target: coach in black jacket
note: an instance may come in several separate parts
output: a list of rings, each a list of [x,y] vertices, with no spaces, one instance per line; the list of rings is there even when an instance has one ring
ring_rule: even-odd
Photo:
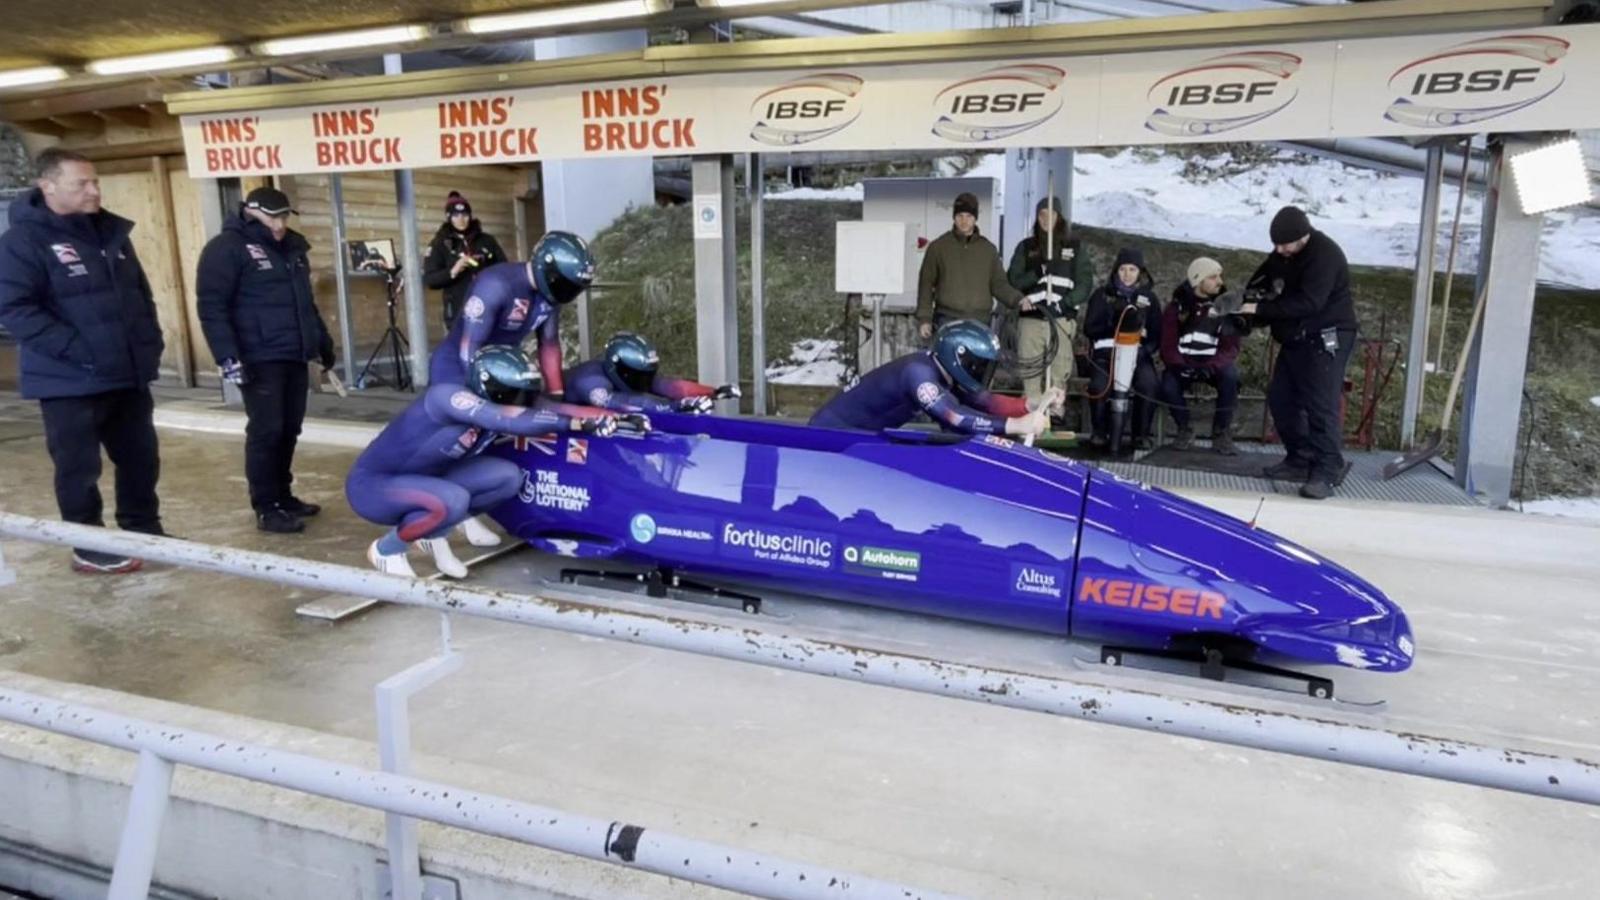
[[[326,370],[335,363],[333,342],[313,299],[306,238],[286,226],[292,210],[288,196],[273,188],[259,188],[248,194],[239,216],[226,222],[222,232],[205,245],[198,268],[197,286],[199,317],[207,341],[225,379],[240,386],[247,413],[245,463],[250,499],[260,530],[283,533],[303,531],[302,518],[316,515],[321,508],[291,494],[292,459],[305,414],[310,360],[318,359]]]
[[[1345,253],[1329,236],[1312,228],[1307,215],[1295,206],[1285,206],[1275,215],[1269,230],[1275,252],[1264,261],[1246,285],[1244,313],[1271,327],[1272,338],[1282,345],[1268,390],[1268,406],[1287,455],[1285,460],[1265,470],[1269,477],[1304,481],[1300,495],[1314,500],[1330,497],[1344,470],[1339,404],[1344,372],[1354,347],[1358,331]]]
[[[51,147],[37,159],[38,186],[14,201],[9,210],[10,228],[0,238],[0,322],[20,344],[20,385],[23,398],[39,399],[48,448],[54,467],[54,490],[63,521],[102,526],[103,503],[98,487],[102,444],[116,468],[116,522],[124,529],[162,535],[157,492],[159,457],[149,382],[156,380],[164,344],[150,286],[129,238],[135,223],[103,209],[94,165],[79,154]],[[73,568],[86,573],[125,573],[140,568],[139,559],[80,549],[73,553]]]

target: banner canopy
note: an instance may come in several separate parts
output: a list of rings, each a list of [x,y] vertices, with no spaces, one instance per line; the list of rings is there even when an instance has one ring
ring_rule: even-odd
[[[189,171],[195,177],[315,173],[582,158],[819,150],[962,149],[1265,141],[1600,128],[1600,104],[1583,94],[1600,80],[1600,24],[1517,31],[968,63],[750,72],[580,84],[181,118]]]

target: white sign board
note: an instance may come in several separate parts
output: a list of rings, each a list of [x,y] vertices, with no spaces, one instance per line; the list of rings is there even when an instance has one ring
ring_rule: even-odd
[[[869,221],[838,221],[836,227],[835,290],[840,293],[857,293],[867,295],[898,294],[905,290],[905,278],[908,241],[905,222]]]
[[[722,237],[722,225],[720,215],[721,200],[718,194],[698,194],[693,197],[694,229],[694,238],[698,240],[705,239],[714,240]]]

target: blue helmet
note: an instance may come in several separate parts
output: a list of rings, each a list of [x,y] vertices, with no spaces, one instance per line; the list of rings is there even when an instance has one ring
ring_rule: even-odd
[[[630,332],[620,332],[613,336],[604,348],[602,359],[603,369],[615,389],[644,393],[650,392],[659,364],[659,356],[656,349],[646,338]]]
[[[530,406],[543,390],[542,376],[525,353],[511,345],[485,345],[473,357],[468,368],[466,385],[474,393],[493,403],[516,406]]]
[[[562,304],[570,302],[589,287],[593,280],[595,272],[594,262],[584,241],[576,235],[566,231],[552,231],[545,234],[532,249],[531,262],[535,287],[553,303]]]
[[[991,382],[1000,358],[1000,346],[996,335],[988,328],[973,320],[958,320],[944,324],[935,335],[932,352],[936,362],[961,392],[971,395],[987,390]]]

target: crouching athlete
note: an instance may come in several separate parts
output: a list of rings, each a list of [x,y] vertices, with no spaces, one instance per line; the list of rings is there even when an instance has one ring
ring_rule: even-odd
[[[960,320],[944,324],[937,332],[930,350],[913,352],[867,373],[858,383],[821,407],[808,422],[811,426],[873,430],[903,426],[921,410],[947,431],[971,434],[1033,435],[1049,430],[1049,411],[1063,403],[1064,393],[1056,387],[1032,401],[993,394],[989,389],[1000,355],[999,341],[991,330],[973,320]]]
[[[502,263],[488,267],[475,277],[461,312],[444,341],[431,353],[429,369],[430,384],[463,384],[469,364],[481,347],[493,344],[520,347],[528,333],[537,331],[539,366],[545,388],[550,394],[561,395],[562,385],[559,308],[573,300],[591,285],[596,268],[584,241],[569,232],[555,231],[547,233],[535,246],[530,261]]]
[[[659,371],[659,356],[654,346],[645,337],[622,331],[611,338],[599,358],[580,364],[567,372],[564,398],[569,402],[623,412],[672,412],[702,414],[711,412],[715,401],[742,396],[737,386],[728,385],[713,387],[690,380],[661,375]]]
[[[435,384],[391,421],[358,458],[347,477],[345,491],[350,507],[365,520],[394,527],[368,548],[368,561],[381,572],[415,577],[405,554],[413,542],[432,555],[439,572],[452,577],[466,577],[467,569],[451,551],[445,535],[470,516],[492,508],[517,494],[523,479],[521,468],[510,460],[479,455],[499,435],[536,436],[562,431],[579,431],[606,437],[616,431],[619,417],[606,411],[539,400],[541,379],[526,355],[514,347],[491,345],[480,350],[469,364],[467,384]],[[627,417],[632,427],[648,427],[642,416]]]

